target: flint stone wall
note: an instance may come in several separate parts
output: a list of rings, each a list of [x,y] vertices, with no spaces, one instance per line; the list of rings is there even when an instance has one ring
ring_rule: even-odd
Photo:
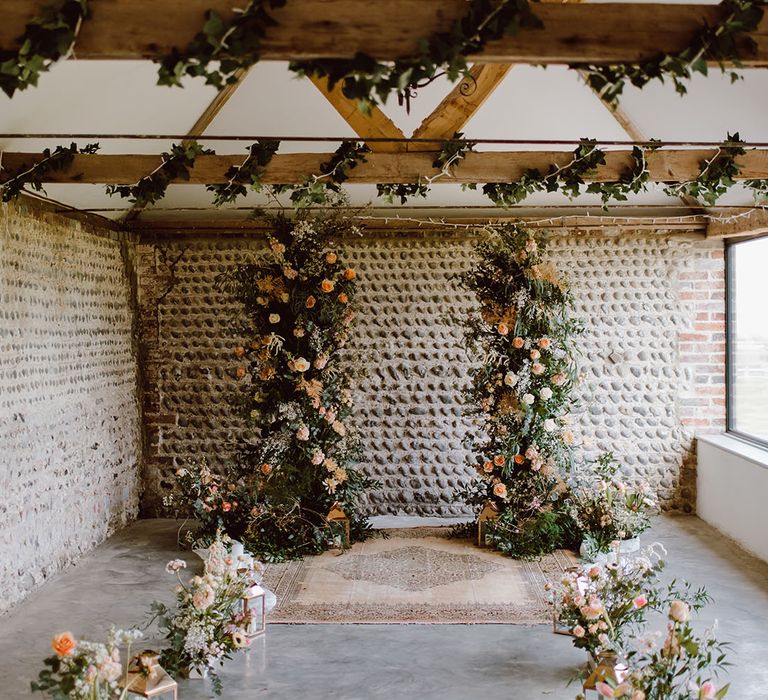
[[[137,398],[137,372],[132,333],[132,305],[129,281],[130,249],[126,244],[89,232],[79,225],[54,216],[32,214],[7,205],[0,207],[0,443],[3,452],[0,470],[0,613],[132,519],[137,514],[139,497],[140,425]]]
[[[724,416],[724,325],[722,244],[693,235],[572,231],[555,235],[551,243],[552,261],[570,278],[576,301],[575,313],[584,321],[582,375],[576,424],[592,454],[611,449],[629,474],[645,476],[657,490],[665,508],[690,509],[695,501],[694,433],[721,430]],[[471,426],[462,413],[462,394],[472,362],[462,344],[461,333],[448,316],[471,313],[475,301],[455,283],[455,275],[473,264],[472,243],[466,236],[400,232],[346,242],[345,259],[359,271],[358,312],[349,349],[368,369],[356,390],[354,423],[363,436],[365,457],[361,468],[382,483],[366,503],[370,514],[462,515],[468,512],[453,499],[453,490],[472,477],[462,440]],[[215,465],[227,457],[243,433],[225,398],[236,384],[230,325],[238,306],[214,288],[215,277],[234,263],[256,256],[262,245],[251,240],[187,240],[140,245],[138,249],[146,430],[149,437],[145,465],[147,491],[144,504],[148,513],[163,513],[162,499],[174,491],[174,470],[192,455],[206,455]]]

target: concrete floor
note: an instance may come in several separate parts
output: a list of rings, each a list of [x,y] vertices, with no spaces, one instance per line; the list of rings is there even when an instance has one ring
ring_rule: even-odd
[[[552,635],[550,626],[476,625],[370,625],[273,625],[248,654],[241,654],[223,670],[225,700],[243,700],[247,698],[364,700],[379,698],[402,700],[463,700],[473,698],[572,700],[578,688],[566,684],[584,658],[565,637]],[[29,682],[39,669],[42,658],[48,655],[51,635],[68,629],[78,636],[99,638],[110,623],[125,627],[143,621],[149,600],[172,598],[170,577],[163,570],[167,560],[177,556],[173,521],[140,521],[109,540],[77,565],[50,582],[0,620],[0,700],[29,697]],[[694,516],[661,517],[644,541],[661,541],[669,551],[670,573],[707,586],[715,601],[702,621],[706,625],[719,618],[719,637],[733,642],[730,698],[737,700],[768,700],[768,565],[751,557]],[[196,700],[213,697],[206,681],[184,681],[180,687],[180,700]]]

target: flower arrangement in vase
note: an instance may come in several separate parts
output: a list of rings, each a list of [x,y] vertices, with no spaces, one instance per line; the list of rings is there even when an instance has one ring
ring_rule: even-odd
[[[214,663],[222,663],[234,653],[249,646],[248,631],[249,621],[242,605],[244,594],[254,581],[252,570],[241,568],[241,562],[231,557],[225,541],[218,536],[208,549],[202,575],[193,577],[185,582],[179,573],[186,568],[186,561],[179,559],[167,563],[166,571],[177,576],[176,604],[173,608],[155,600],[151,606],[152,620],[156,619],[168,645],[160,654],[160,663],[170,674],[188,677],[192,674],[210,675],[216,693],[221,694],[221,682],[213,668]]]
[[[486,230],[487,235],[476,245],[477,264],[461,276],[462,285],[477,296],[481,313],[463,321],[468,349],[482,360],[472,372],[472,382],[466,398],[469,411],[482,425],[481,437],[470,437],[469,444],[475,456],[472,465],[477,471],[477,479],[462,495],[468,503],[481,507],[490,500],[500,514],[487,528],[488,543],[514,556],[533,557],[571,543],[570,523],[563,507],[575,436],[570,426],[571,393],[576,379],[573,339],[581,327],[570,315],[572,299],[566,283],[546,260],[546,240],[523,227],[510,225]]]
[[[57,634],[52,641],[53,655],[44,660],[45,669],[40,672],[37,680],[31,683],[31,691],[44,693],[57,700],[126,700],[131,687],[120,687],[119,680],[128,677],[121,660],[120,645],[127,646],[127,657],[130,658],[130,649],[133,642],[141,637],[142,633],[137,630],[116,630],[111,627],[106,643],[97,643],[77,639],[69,632]]]
[[[637,481],[631,485],[619,477],[619,466],[611,453],[604,453],[585,467],[574,469],[567,499],[567,508],[581,538],[581,556],[588,561],[604,559],[614,546],[622,553],[625,542],[634,540],[651,526],[650,516],[657,507],[655,496],[646,481]]]

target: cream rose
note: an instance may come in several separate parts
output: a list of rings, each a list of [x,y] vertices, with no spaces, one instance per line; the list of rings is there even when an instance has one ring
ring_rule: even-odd
[[[298,357],[293,362],[293,369],[298,372],[306,372],[310,368],[310,364],[304,357]]]
[[[534,403],[535,399],[534,395],[530,393],[527,393],[523,395],[522,400],[523,403],[528,405],[532,405]]]
[[[548,387],[545,387],[541,389],[540,393],[540,397],[544,400],[548,400],[552,398],[553,394],[552,390]]]
[[[280,322],[280,315],[274,313],[269,315],[269,322],[272,324],[276,324]]]

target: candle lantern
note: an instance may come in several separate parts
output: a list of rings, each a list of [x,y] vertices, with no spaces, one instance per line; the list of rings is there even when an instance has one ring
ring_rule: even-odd
[[[348,517],[338,502],[335,502],[331,508],[327,516],[328,526],[330,531],[329,544],[342,549],[348,548],[351,542],[350,521]]]
[[[498,519],[499,515],[499,510],[495,503],[487,500],[478,518],[477,529],[477,543],[479,547],[487,547],[491,545],[489,529],[488,526]]]
[[[162,700],[177,700],[177,683],[160,665],[158,661],[159,655],[155,650],[146,650],[136,655],[129,664],[128,673],[117,682],[120,687],[127,689],[126,700],[137,700],[141,698],[158,698]]]
[[[619,684],[628,676],[628,667],[624,664],[619,662],[618,655],[614,652],[607,652],[598,652],[596,657],[590,656],[590,664],[593,669],[591,673],[583,683],[583,690],[586,696],[587,691],[594,690],[597,694],[598,699],[604,697],[596,688],[598,682],[610,683],[613,687]]]
[[[254,583],[245,590],[242,599],[242,614],[248,618],[248,625],[246,629],[246,635],[250,640],[266,633],[266,592],[258,583]]]

